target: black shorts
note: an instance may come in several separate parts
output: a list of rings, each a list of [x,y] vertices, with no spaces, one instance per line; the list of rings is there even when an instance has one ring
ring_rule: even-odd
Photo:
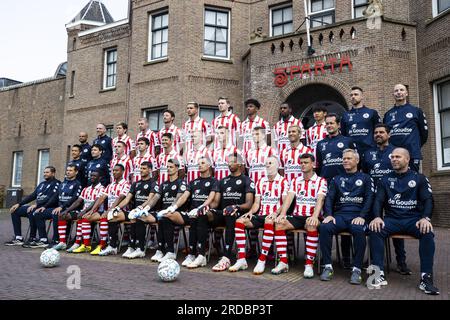
[[[223,210],[219,209],[212,209],[211,211],[213,214],[213,220],[211,223],[212,227],[224,227],[225,225],[225,219],[223,214]]]
[[[255,229],[264,228],[265,220],[266,216],[255,215],[253,215],[250,221],[253,225]]]
[[[190,218],[187,213],[187,212],[182,211],[178,211],[181,215],[182,219],[183,217],[184,225],[190,225]]]
[[[308,217],[304,216],[288,216],[287,215],[286,220],[293,225],[295,229],[304,229],[306,222],[306,221]]]

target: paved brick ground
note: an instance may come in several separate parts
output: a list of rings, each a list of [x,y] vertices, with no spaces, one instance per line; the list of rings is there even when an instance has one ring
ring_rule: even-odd
[[[381,290],[369,290],[364,286],[353,286],[348,283],[348,272],[335,266],[335,278],[329,284],[319,281],[317,275],[313,280],[303,279],[301,275],[303,269],[299,260],[290,272],[279,276],[274,276],[267,272],[261,276],[253,276],[251,271],[255,261],[251,263],[249,270],[237,273],[214,273],[208,268],[193,270],[182,270],[178,280],[172,283],[162,283],[156,273],[157,265],[149,261],[149,254],[145,259],[129,261],[116,256],[110,257],[93,257],[85,254],[77,255],[62,254],[60,266],[50,269],[41,268],[39,261],[40,249],[26,249],[19,247],[8,247],[0,245],[1,270],[0,275],[0,299],[157,299],[199,299],[244,300],[275,299],[287,300],[292,299],[307,300],[324,299],[337,300],[341,299],[366,300],[388,299],[386,300],[404,299],[449,300],[449,275],[450,229],[436,228],[435,283],[441,291],[441,295],[433,297],[425,295],[418,290],[418,241],[406,241],[408,263],[413,271],[413,276],[402,276],[392,271],[388,276],[389,285]],[[70,290],[65,286],[69,275],[66,271],[70,265],[78,265],[81,271],[81,289]],[[12,234],[12,230],[9,214],[2,212],[0,216],[0,243],[9,240]],[[213,256],[209,268],[218,259]],[[24,233],[27,225],[24,219]],[[179,263],[184,258],[179,255]]]

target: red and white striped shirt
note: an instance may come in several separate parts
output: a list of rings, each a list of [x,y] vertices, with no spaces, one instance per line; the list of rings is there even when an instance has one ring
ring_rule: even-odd
[[[125,149],[125,154],[130,155],[131,150],[135,150],[135,146],[134,141],[127,135],[125,134],[121,137],[115,137],[112,141],[112,146],[114,151],[116,145],[118,141],[120,141],[124,142],[126,146]]]
[[[149,149],[151,153],[151,154],[154,158],[156,156],[155,152],[155,148],[156,146],[160,146],[158,135],[151,130],[149,128],[144,134],[142,131],[137,134],[136,141],[136,146],[138,143],[138,139],[142,137],[144,137],[148,139],[149,141]]]
[[[172,144],[175,150],[179,153],[184,142],[184,139],[183,134],[181,129],[172,124],[169,128],[162,128],[158,133],[159,146],[161,143],[162,136],[163,134],[168,133],[172,134]]]
[[[228,162],[228,157],[231,155],[236,154],[234,153],[241,155],[241,152],[237,148],[235,145],[229,145],[227,148],[223,149],[214,149],[213,152],[213,158],[215,173],[215,178],[220,181],[222,179],[226,177],[231,173],[229,169]]]
[[[196,131],[198,131],[202,132],[202,142],[205,146],[207,137],[211,136],[211,130],[210,126],[205,119],[201,118],[198,115],[193,121],[190,119],[185,122],[183,126],[183,134],[186,147],[184,153],[185,153],[193,147],[192,137],[192,133]]]
[[[106,195],[108,198],[108,209],[111,209],[114,202],[118,199],[120,195],[122,195],[126,196],[129,192],[130,188],[130,184],[124,179],[122,179],[118,182],[115,181],[107,186],[102,193],[102,195]]]
[[[288,136],[288,130],[290,126],[294,125],[298,125],[301,129],[301,139],[305,138],[305,131],[302,122],[298,119],[291,115],[287,121],[281,120],[277,122],[273,128],[274,139],[277,144],[277,150],[279,154],[282,154],[282,151],[290,145],[290,142]]]
[[[305,146],[301,143],[296,147],[289,146],[288,148],[284,149],[280,157],[281,165],[280,169],[284,169],[284,177],[288,180],[289,184],[294,178],[301,177],[302,173],[300,163],[300,157],[302,154],[309,153],[314,155],[314,151],[310,148]]]
[[[208,158],[212,163],[212,156],[210,150],[206,147],[202,145],[197,149],[192,148],[187,152],[185,160],[186,161],[187,183],[189,183],[194,180],[200,177],[200,174],[198,162],[200,158],[204,157]]]
[[[219,148],[218,132],[218,128],[222,126],[227,127],[229,132],[228,143],[233,145],[237,145],[237,139],[240,134],[241,122],[238,116],[228,111],[227,115],[224,116],[221,114],[214,119],[213,120],[211,125],[213,131],[215,135],[214,140],[214,148]]]
[[[92,185],[87,187],[83,189],[80,196],[83,200],[83,206],[82,210],[84,210],[94,204],[94,202],[98,199],[99,195],[103,193],[105,189],[101,183],[96,184],[98,185],[92,186]]]
[[[306,130],[306,140],[307,146],[308,146],[315,151],[318,142],[324,139],[328,135],[325,122],[323,122],[320,126],[316,123],[311,127]]]
[[[180,165],[179,169],[183,168],[184,164],[184,163],[183,159],[175,149],[173,149],[167,154],[166,155],[164,148],[162,152],[158,157],[157,160],[157,168],[159,171],[158,184],[160,185],[164,182],[169,179],[169,177],[167,167],[168,160],[173,159],[175,159]]]
[[[266,159],[270,156],[274,156],[279,157],[275,149],[267,145],[258,149],[254,148],[250,149],[245,156],[246,160],[247,167],[249,170],[249,176],[253,182],[257,182],[262,178],[266,176],[266,172],[265,163]]]
[[[252,121],[247,117],[241,124],[240,135],[243,141],[241,142],[243,143],[242,150],[244,154],[254,147],[253,137],[252,134],[252,130],[257,127],[261,127],[266,129],[265,135],[271,134],[271,130],[270,127],[269,122],[258,116],[256,116]]]
[[[141,156],[140,154],[136,155],[137,156],[133,158],[133,169],[134,167],[132,182],[136,182],[141,180],[141,178],[140,167],[143,162],[149,162],[153,165],[152,166],[151,172],[157,170],[157,163],[155,158],[150,154],[149,150],[148,150]]]
[[[133,167],[133,162],[129,156],[126,153],[119,159],[116,154],[110,163],[110,167],[111,181],[115,180],[114,179],[113,174],[113,170],[115,165],[120,164],[124,167],[125,170],[124,170],[122,178],[126,179],[127,181],[131,181],[130,179],[130,175],[133,171],[134,165]]]
[[[289,191],[295,193],[296,197],[296,204],[295,209],[293,213],[294,216],[305,216],[309,217],[313,215],[317,200],[320,194],[326,196],[327,192],[327,184],[326,179],[318,176],[315,172],[314,174],[309,180],[305,180],[303,177],[294,179],[291,183]]]
[[[265,216],[275,212],[282,206],[283,202],[283,196],[287,195],[289,188],[289,184],[285,178],[278,174],[277,174],[273,181],[269,181],[268,177],[264,177],[256,183],[255,192],[255,196],[260,196],[260,207],[258,215]]]

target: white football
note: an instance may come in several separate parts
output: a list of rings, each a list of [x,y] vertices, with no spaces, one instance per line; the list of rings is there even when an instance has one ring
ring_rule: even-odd
[[[173,259],[167,259],[160,263],[157,271],[158,275],[162,281],[169,282],[176,280],[180,272],[180,265]]]
[[[40,257],[40,263],[45,267],[53,267],[57,266],[60,260],[60,255],[58,251],[54,249],[50,248],[52,249],[48,249],[43,252],[42,253]]]

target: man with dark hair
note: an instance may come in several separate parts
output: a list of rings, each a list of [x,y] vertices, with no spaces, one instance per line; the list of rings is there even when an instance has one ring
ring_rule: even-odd
[[[81,159],[82,149],[81,145],[76,144],[71,147],[71,154],[72,158],[68,163],[67,165],[72,165],[76,166],[78,171],[77,175],[77,179],[81,184],[84,188],[87,184],[86,174],[85,171],[87,163],[85,162]]]
[[[218,143],[214,145],[215,148],[212,155],[213,159],[214,175],[217,180],[221,180],[226,177],[230,174],[228,163],[228,157],[233,154],[237,153],[241,154],[236,145],[230,144],[229,139],[228,128],[224,126],[220,126],[217,130],[216,136]]]
[[[125,151],[126,149],[126,143],[123,141],[116,141],[114,148],[115,153],[113,158],[110,163],[110,168],[114,168],[118,163],[124,167],[123,178],[129,182],[132,180],[133,166],[133,162]],[[111,181],[113,181],[114,180],[112,172],[111,173]]]
[[[138,126],[139,132],[136,137],[136,146],[139,138],[144,137],[148,139],[149,141],[149,149],[153,157],[155,157],[159,154],[160,150],[160,143],[158,138],[158,134],[152,131],[149,127],[148,119],[144,117],[140,118],[138,122]]]
[[[76,180],[77,172],[77,167],[73,165],[67,165],[65,179],[58,187],[57,191],[49,201],[48,206],[50,206],[43,211],[38,213],[35,210],[34,219],[38,229],[40,238],[39,242],[35,243],[35,245],[29,245],[32,247],[46,247],[50,244],[47,239],[47,234],[45,225],[45,221],[51,219],[53,220],[53,244],[55,244],[53,248],[57,250],[65,250],[67,246],[66,243],[66,238],[67,224],[65,220],[59,220],[59,214],[72,205],[80,195],[82,188],[80,181]]]
[[[213,266],[212,270],[218,272],[226,270],[230,267],[231,261],[233,257],[232,251],[235,239],[235,225],[237,218],[242,215],[250,209],[254,201],[255,185],[250,178],[242,173],[243,158],[237,154],[229,155],[229,163],[230,175],[219,182],[219,192],[216,192],[214,201],[210,207],[219,209],[215,210],[210,210],[207,212],[208,220],[213,228],[220,226],[225,226],[225,252],[217,264]]]
[[[380,123],[375,126],[374,133],[374,139],[377,145],[377,146],[366,151],[362,160],[362,171],[370,175],[374,181],[376,187],[380,179],[384,176],[394,171],[392,166],[391,159],[392,153],[395,147],[389,143],[390,131],[389,126]],[[397,263],[397,271],[403,275],[408,275],[412,274],[411,270],[407,267],[406,260],[406,253],[404,247],[404,239],[393,239],[393,242],[395,250]],[[373,219],[371,214],[369,221]]]
[[[149,149],[149,141],[146,137],[142,137],[138,139],[137,148],[137,153],[133,160],[133,175],[132,182],[136,182],[141,180],[141,167],[142,163],[146,162],[150,162],[150,176],[153,177],[153,172],[157,170],[157,165],[156,158],[152,157],[151,153]]]
[[[292,108],[290,104],[285,102],[280,105],[280,119],[275,125],[272,130],[273,130],[274,138],[276,144],[274,147],[276,146],[278,154],[282,154],[283,150],[287,148],[290,144],[288,136],[288,131],[291,125],[295,125],[299,126],[301,135],[300,139],[305,139],[305,131],[302,123],[300,119],[295,118],[292,114]]]
[[[114,181],[106,187],[97,199],[94,205],[88,214],[96,214],[107,198],[107,211],[103,212],[100,217],[100,243],[95,250],[91,252],[91,255],[101,255],[99,256],[113,255],[117,254],[117,247],[119,223],[126,220],[127,216],[118,205],[123,201],[131,188],[127,180],[123,178],[124,168],[122,164],[118,164],[113,167],[113,173]],[[109,234],[109,244],[105,249],[106,241]]]
[[[102,185],[106,187],[109,184],[110,180],[109,167],[109,163],[104,160],[101,156],[103,151],[103,146],[96,144],[91,147],[92,160],[88,162],[85,172],[86,172],[86,177],[88,181],[88,184],[92,184],[89,179],[91,171],[99,171],[101,176],[101,180],[100,181]]]
[[[158,198],[161,198],[162,204],[162,210],[157,213],[158,223],[158,230],[157,234],[158,242],[158,248],[155,254],[151,257],[151,261],[156,262],[161,262],[167,259],[176,259],[176,256],[174,248],[174,243],[175,225],[182,226],[189,223],[189,218],[185,212],[189,195],[186,182],[178,176],[179,164],[171,158],[167,164],[169,179],[164,182],[160,185]]]
[[[156,171],[158,184],[160,185],[164,182],[169,179],[168,171],[167,168],[167,164],[170,159],[174,159],[179,165],[179,176],[184,178],[184,161],[177,151],[173,148],[172,139],[172,134],[168,133],[162,134],[161,143],[163,148],[162,152],[158,155]]]
[[[116,131],[117,135],[112,141],[113,150],[115,150],[115,147],[119,141],[123,142],[125,146],[125,148],[124,153],[130,157],[131,158],[133,158],[135,154],[135,144],[133,140],[127,135],[128,127],[128,125],[124,122],[120,122],[116,124]]]
[[[92,159],[91,152],[91,147],[88,142],[88,134],[85,132],[83,131],[79,133],[79,144],[81,147],[82,151],[81,155],[81,159],[85,165]]]
[[[375,281],[375,287],[380,287],[387,284],[384,274],[384,255],[385,239],[394,233],[407,234],[419,239],[420,272],[421,272],[419,288],[427,294],[436,295],[440,293],[433,283],[433,263],[435,251],[435,245],[433,229],[431,218],[433,207],[432,189],[428,179],[423,175],[408,168],[410,161],[408,149],[400,148],[395,148],[392,153],[391,160],[394,171],[382,177],[379,182],[373,208],[373,214],[375,218],[370,224],[370,237],[371,253],[373,264],[381,270],[380,275]],[[383,208],[385,212],[384,218],[381,218]]]
[[[185,153],[185,157],[187,180],[186,178],[187,184],[194,180],[200,177],[200,173],[199,169],[198,160],[203,157],[209,158],[211,162],[212,156],[210,150],[200,142],[203,140],[201,139],[202,133],[199,131],[194,131],[192,134],[192,148]]]
[[[232,145],[237,146],[238,138],[240,134],[241,122],[238,116],[229,111],[230,104],[228,98],[220,97],[218,100],[218,108],[220,113],[212,122],[211,126],[213,131],[215,135],[214,142],[214,149],[219,148],[218,128],[224,126],[228,128],[228,135],[229,133],[228,142]]]
[[[99,123],[96,128],[97,134],[98,135],[96,139],[94,139],[93,144],[94,145],[96,144],[102,146],[103,151],[101,155],[101,158],[107,162],[105,163],[109,163],[113,157],[112,139],[106,134],[107,130],[105,125],[103,123]]]
[[[23,245],[27,247],[36,243],[37,226],[34,219],[33,219],[35,211],[40,212],[44,211],[48,207],[50,199],[52,199],[54,194],[58,191],[60,181],[55,178],[55,167],[49,166],[44,169],[43,173],[44,181],[41,182],[31,194],[26,197],[20,202],[12,206],[9,211],[11,213],[11,217],[14,230],[14,238],[10,241],[4,243],[8,246]],[[28,241],[24,245],[24,238],[22,237],[21,226],[21,217],[28,217],[30,225],[30,236]],[[26,205],[33,201],[37,201],[32,205]]]
[[[247,113],[247,118],[241,123],[240,134],[242,142],[242,148],[240,148],[245,155],[254,146],[253,135],[253,130],[258,127],[259,128],[264,129],[263,135],[267,145],[271,145],[271,131],[270,127],[269,122],[258,116],[257,114],[260,109],[261,105],[258,100],[254,99],[249,99],[244,102]]]
[[[69,253],[74,253],[91,252],[91,246],[90,238],[91,230],[91,222],[86,214],[91,210],[98,196],[104,191],[104,187],[100,184],[100,173],[97,171],[92,171],[90,175],[91,185],[83,189],[78,199],[69,207],[64,210],[60,215],[60,219],[69,220],[77,220],[76,229],[76,236],[75,243],[66,251]],[[79,210],[80,206],[82,210]]]
[[[410,168],[415,171],[419,172],[420,162],[422,158],[421,147],[426,143],[428,136],[428,124],[423,110],[411,104],[407,101],[408,94],[408,90],[405,85],[401,84],[395,85],[393,94],[395,101],[395,105],[385,113],[383,123],[387,124],[391,129],[390,138],[390,142],[395,146],[400,147],[404,147],[410,152]]]
[[[327,183],[325,179],[318,176],[314,171],[315,157],[309,153],[305,153],[300,156],[300,163],[302,175],[292,180],[285,200],[279,213],[268,217],[265,222],[262,248],[260,256],[254,270],[254,274],[260,274],[264,272],[265,262],[271,244],[275,236],[275,243],[278,253],[280,253],[280,261],[276,267],[271,272],[277,274],[288,271],[287,246],[287,242],[286,231],[296,229],[306,228],[306,256],[304,278],[312,278],[314,275],[313,266],[316,255],[318,244],[318,228],[320,224],[319,220],[327,192]],[[295,199],[295,207],[292,214],[288,214],[288,210]]]
[[[191,149],[193,144],[192,140],[192,136],[194,132],[199,131],[201,134],[201,143],[204,145],[209,145],[212,141],[212,132],[210,126],[207,121],[199,116],[199,106],[197,102],[188,102],[186,108],[186,112],[189,118],[183,125],[183,133],[185,144],[183,147],[183,155],[187,153]]]
[[[179,153],[181,152],[184,141],[184,139],[183,134],[181,129],[175,126],[174,122],[175,118],[175,113],[171,110],[165,110],[163,113],[163,119],[164,127],[159,131],[158,136],[159,144],[161,144],[162,136],[166,133],[170,133],[172,136],[172,141],[174,149]]]
[[[245,154],[246,161],[246,165],[248,169],[248,174],[251,180],[256,183],[259,180],[266,175],[265,161],[268,157],[273,156],[279,157],[275,149],[270,146],[266,145],[265,130],[263,127],[255,127],[252,131],[253,147]]]
[[[313,116],[315,120],[314,125],[306,130],[306,145],[315,150],[318,142],[325,138],[328,134],[326,129],[325,118],[327,114],[327,108],[322,105],[318,105],[313,108]]]
[[[359,154],[362,157],[365,151],[375,146],[373,138],[373,133],[375,125],[381,121],[377,111],[373,109],[369,108],[364,105],[364,98],[362,89],[356,86],[351,89],[350,99],[351,98],[352,109],[344,113],[341,120],[341,131],[342,135],[352,138],[356,145]]]

